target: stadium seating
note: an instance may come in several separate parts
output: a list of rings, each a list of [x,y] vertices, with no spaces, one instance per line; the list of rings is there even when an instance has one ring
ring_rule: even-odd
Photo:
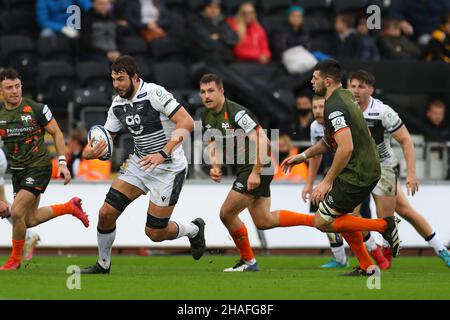
[[[64,61],[73,62],[76,58],[73,53],[74,49],[73,43],[67,37],[61,36],[56,36],[52,37],[40,37],[38,40],[38,46],[39,56],[41,61]]]
[[[292,0],[263,0],[265,1],[260,1],[260,7],[262,12],[265,13],[282,13],[286,14],[286,10],[292,5]]]
[[[350,14],[363,12],[364,8],[365,8],[363,0],[334,0],[333,3],[334,8],[337,14],[338,13],[350,13]]]
[[[155,81],[167,89],[176,89],[183,90],[181,89],[191,88],[191,85],[187,68],[179,62],[164,62],[162,63],[156,63],[153,68],[154,73]]]
[[[167,37],[162,39],[152,41],[151,45],[151,49],[153,56],[155,60],[163,62],[168,61],[181,61],[185,60],[186,54],[185,42],[173,38]]]
[[[95,125],[100,124],[104,124],[106,121],[109,108],[107,107],[84,107],[80,112],[80,121],[83,125],[86,128],[90,128]]]
[[[35,53],[35,44],[31,38],[19,35],[9,35],[7,36],[3,36],[0,41],[0,49],[1,47],[0,59],[4,64],[6,66],[12,67],[18,70],[22,77],[22,80],[27,90],[34,92],[35,86],[35,78],[37,61]]]
[[[137,59],[146,59],[148,56],[148,46],[144,39],[143,39],[139,37],[124,37],[120,46],[120,51],[125,54],[128,54],[133,56]]]
[[[39,88],[40,96],[39,94],[40,101],[44,101],[52,106],[52,110],[63,112],[67,111],[67,103],[73,99],[73,92],[76,86],[75,71],[71,64],[64,62],[41,62],[39,65]]]
[[[18,10],[23,11],[34,12],[36,3],[36,0],[2,0],[1,3],[3,9],[6,10]]]
[[[113,91],[111,76],[111,72],[109,67],[106,63],[98,62],[79,62],[76,67],[76,71],[77,77],[79,84],[82,88],[93,88],[97,89],[102,92],[104,92],[107,96],[111,96]]]
[[[2,30],[3,34],[12,35],[22,35],[35,36],[39,29],[36,20],[34,11],[10,10],[11,11],[3,10],[0,16],[2,26]]]

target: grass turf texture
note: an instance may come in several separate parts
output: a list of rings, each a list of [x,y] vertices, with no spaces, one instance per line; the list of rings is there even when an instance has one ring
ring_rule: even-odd
[[[327,261],[329,257],[291,256],[259,256],[258,261],[261,271],[256,273],[222,273],[223,269],[232,265],[236,257],[224,256],[205,256],[199,261],[195,261],[189,256],[132,257],[114,256],[111,275],[81,275],[81,290],[69,290],[66,286],[68,275],[65,271],[69,265],[89,266],[95,261],[96,257],[49,257],[37,256],[25,269],[24,264],[18,272],[0,271],[0,299],[172,299],[297,299],[450,299],[450,291],[448,287],[450,280],[450,270],[436,257],[419,258],[401,257],[395,260],[393,269],[381,273],[381,290],[369,290],[366,285],[367,277],[341,277],[340,274],[351,269],[323,270],[317,267]],[[6,261],[6,257],[2,256],[0,262]],[[351,264],[357,263],[353,257]]]

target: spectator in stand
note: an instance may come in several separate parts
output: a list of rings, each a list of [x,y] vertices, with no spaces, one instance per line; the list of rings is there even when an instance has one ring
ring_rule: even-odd
[[[228,18],[227,22],[230,26],[239,36],[239,43],[233,48],[234,57],[240,61],[257,62],[262,64],[266,64],[270,62],[272,55],[270,51],[267,36],[265,31],[258,21],[256,11],[252,2],[245,2],[240,6],[236,16]]]
[[[385,26],[383,30],[382,35],[379,39],[379,46],[382,57],[388,59],[395,59],[399,60],[404,59],[417,59],[421,57],[421,51],[419,46],[410,40],[406,37],[402,35],[401,30],[400,21],[394,19],[390,19],[385,22]]]
[[[67,13],[67,8],[73,5],[77,5],[84,11],[88,11],[91,7],[91,0],[37,0],[36,11],[37,21],[41,29],[41,36],[46,37],[54,36],[58,34],[62,34],[71,39],[77,38],[79,36],[79,32],[75,29],[67,25],[68,20],[72,13]]]
[[[298,95],[296,99],[296,115],[297,121],[291,137],[294,141],[310,141],[310,125],[314,120],[312,112],[312,102],[310,97],[303,93]]]
[[[190,38],[192,43],[191,50],[192,57],[196,60],[200,60],[215,64],[216,63],[229,63],[233,61],[233,49],[237,44],[239,39],[238,36],[225,21],[221,11],[221,0],[205,0],[200,14],[192,23]]]
[[[409,37],[413,37],[423,46],[427,44],[431,37],[431,33],[438,27],[442,20],[442,15],[450,11],[450,1],[446,0],[402,0],[397,7],[393,7],[392,16],[400,21],[400,26],[403,34]]]
[[[124,17],[135,30],[138,33],[149,43],[156,39],[161,39],[167,36],[167,30],[170,25],[170,13],[160,0],[128,0],[123,4],[124,13]]]
[[[369,32],[367,25],[367,18],[363,17],[359,19],[357,27],[357,31],[360,37],[361,52],[360,59],[364,61],[376,61],[380,60],[380,56],[378,48],[375,40]]]
[[[335,40],[335,46],[334,50],[337,58],[352,59],[359,59],[361,56],[361,41],[360,37],[356,31],[354,27],[355,25],[355,21],[354,17],[348,14],[337,14],[335,21],[335,29],[337,34]]]
[[[445,17],[443,23],[437,30],[433,31],[431,39],[428,46],[426,57],[426,61],[443,61],[449,63],[450,61],[450,12]]]
[[[274,159],[274,165],[278,167],[275,172],[273,180],[281,181],[284,180],[295,182],[306,181],[308,174],[308,168],[305,162],[292,167],[288,173],[284,173],[283,168],[279,166],[287,157],[298,154],[299,150],[293,146],[291,139],[288,134],[281,134],[279,137],[279,143],[278,147],[279,161],[276,159]]]
[[[446,111],[446,107],[444,103],[440,100],[434,100],[427,105],[426,114],[426,129],[423,131],[426,141],[441,142],[450,141],[450,129],[447,122],[445,121]]]
[[[303,26],[304,18],[304,11],[302,7],[297,5],[293,5],[288,10],[288,20],[285,26],[280,31],[275,34],[274,39],[274,55],[277,57],[281,57],[284,52],[289,49],[298,46],[303,46],[306,50],[311,51],[311,41],[309,33],[305,30]]]
[[[118,49],[118,27],[113,16],[112,11],[111,0],[93,0],[93,5],[92,9],[82,16],[82,30],[80,39],[81,41],[81,49],[83,57],[88,60],[105,61],[112,63],[121,55]]]

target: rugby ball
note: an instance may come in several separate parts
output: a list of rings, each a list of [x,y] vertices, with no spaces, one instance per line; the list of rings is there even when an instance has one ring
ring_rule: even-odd
[[[89,144],[92,140],[92,145],[94,146],[99,142],[103,140],[106,141],[106,148],[105,146],[106,153],[105,155],[99,158],[99,160],[107,160],[111,158],[113,150],[113,140],[110,134],[109,133],[103,126],[99,125],[94,125],[96,126],[91,127],[88,133],[88,140]]]

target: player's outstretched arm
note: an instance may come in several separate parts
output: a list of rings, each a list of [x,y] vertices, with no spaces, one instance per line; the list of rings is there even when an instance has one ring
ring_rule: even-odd
[[[282,167],[285,173],[289,172],[292,167],[296,165],[306,161],[307,159],[320,155],[324,153],[328,150],[328,148],[324,140],[322,139],[302,153],[297,155],[291,156],[287,158],[281,163],[281,167]]]
[[[58,157],[58,171],[57,175],[59,176],[62,174],[64,178],[64,184],[67,185],[71,180],[71,176],[69,171],[67,167],[67,163],[65,159],[65,143],[63,133],[62,133],[56,120],[53,118],[44,128],[52,137],[54,141],[56,150]]]
[[[406,182],[408,196],[412,193],[413,197],[418,190],[418,179],[416,173],[416,161],[413,142],[411,137],[405,125],[404,125],[392,134],[393,138],[400,144],[406,161],[407,169],[407,175]]]

